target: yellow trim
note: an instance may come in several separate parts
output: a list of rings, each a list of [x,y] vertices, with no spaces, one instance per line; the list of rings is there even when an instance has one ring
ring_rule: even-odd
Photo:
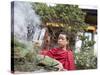
[[[89,26],[88,25],[87,30],[91,30],[95,31],[97,29],[93,26]]]
[[[47,26],[59,27],[64,27],[64,24],[62,23],[46,23]]]
[[[64,24],[62,23],[57,23],[50,22],[46,23],[47,26],[58,27],[64,27]],[[89,26],[85,29],[88,30],[96,31],[94,30],[96,30],[95,26]]]

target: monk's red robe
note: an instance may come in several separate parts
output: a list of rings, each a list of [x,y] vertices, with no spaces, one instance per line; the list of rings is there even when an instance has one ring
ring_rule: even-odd
[[[66,50],[66,51],[59,48],[55,48],[48,51],[44,52],[41,52],[41,54],[46,55],[57,60],[62,63],[62,64],[64,68],[64,69],[71,70],[75,70],[74,58],[72,50]]]

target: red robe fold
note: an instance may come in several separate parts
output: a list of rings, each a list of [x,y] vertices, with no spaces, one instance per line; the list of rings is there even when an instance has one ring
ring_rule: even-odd
[[[59,48],[55,48],[48,51],[42,52],[41,53],[41,54],[46,55],[57,60],[62,63],[62,64],[64,68],[64,69],[71,70],[75,70],[74,58],[72,50],[68,50],[64,51],[66,50],[62,50]]]

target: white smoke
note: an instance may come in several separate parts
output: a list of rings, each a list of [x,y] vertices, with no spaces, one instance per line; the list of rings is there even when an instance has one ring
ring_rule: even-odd
[[[41,23],[40,18],[35,12],[32,8],[32,7],[31,3],[27,2],[15,1],[14,4],[14,37],[15,35],[18,39],[25,40],[27,39],[27,26],[30,25],[34,26],[35,27],[40,25]]]

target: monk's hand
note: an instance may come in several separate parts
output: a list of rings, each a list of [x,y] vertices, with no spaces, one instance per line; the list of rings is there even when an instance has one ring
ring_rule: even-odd
[[[56,60],[56,62],[59,64],[56,66],[54,66],[60,69],[57,71],[62,71],[64,69],[62,63],[60,63],[60,62]]]

